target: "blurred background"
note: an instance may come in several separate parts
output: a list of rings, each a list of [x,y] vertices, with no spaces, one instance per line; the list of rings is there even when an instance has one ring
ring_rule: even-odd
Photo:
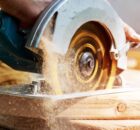
[[[140,33],[140,0],[108,0],[119,15],[123,20],[124,21],[127,23],[136,30],[137,33]],[[130,50],[128,54],[128,67],[132,69],[140,70],[140,48],[138,48],[136,49]]]

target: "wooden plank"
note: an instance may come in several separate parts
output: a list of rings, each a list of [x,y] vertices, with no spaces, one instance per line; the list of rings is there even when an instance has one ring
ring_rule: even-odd
[[[33,98],[27,98],[14,96],[6,95],[0,95],[0,115],[10,116],[17,117],[34,118],[43,119],[47,120],[47,117],[52,113],[53,109],[52,102],[51,103],[49,99],[42,100],[44,99],[37,98],[31,99]]]
[[[98,130],[140,130],[140,95],[139,97],[140,92],[136,89],[135,91],[129,92],[117,93],[113,92],[112,94],[108,94],[85,97],[74,99],[66,99],[62,98],[62,100],[52,100],[47,98],[41,99],[43,98],[29,98],[4,95],[0,95],[0,126],[1,125],[6,127],[8,123],[8,127],[23,130],[21,129],[29,130],[27,128],[34,130],[40,130],[41,127],[45,129],[49,130],[48,125],[54,130],[70,130],[67,128],[74,128],[72,130],[96,130],[95,127]],[[137,87],[140,82],[139,78],[140,74],[139,72],[132,71],[128,71],[123,74],[125,77],[128,76],[128,81],[134,81],[135,85],[133,83],[132,87]],[[2,116],[6,118],[1,118]]]
[[[31,98],[31,99],[21,97],[2,95],[0,95],[0,106],[0,115],[19,116],[25,117],[40,118],[45,119],[51,112],[58,116],[55,117],[60,118],[81,119],[133,119],[140,119],[140,98],[139,93],[140,93],[137,89],[136,91],[129,92],[117,93],[110,94],[98,95],[85,98],[75,99],[68,99],[62,98],[62,100],[50,100],[47,98],[42,99],[40,98]]]
[[[136,91],[129,92],[117,93],[110,94],[98,95],[85,98],[75,99],[65,99],[65,98],[61,100],[51,100],[47,98],[42,99],[40,98],[29,98],[17,97],[4,95],[0,95],[0,115],[18,116],[32,118],[38,118],[45,119],[51,114],[55,116],[56,116],[56,118],[79,119],[89,119],[93,120],[102,119],[140,119],[140,98],[139,93],[140,93],[137,89]]]
[[[13,69],[7,65],[3,63],[0,61],[0,86],[13,85],[18,85],[26,83],[32,83],[30,82],[34,79],[32,78],[35,77],[33,74],[25,72],[19,71],[17,71]]]
[[[73,129],[78,130],[140,130],[140,120],[106,120],[108,121],[104,120],[71,120],[70,123],[72,125],[68,125],[71,127],[68,127],[68,128],[72,127],[71,128],[71,130]],[[70,130],[70,129],[66,129],[69,130]]]
[[[5,130],[50,130],[48,126],[48,124],[46,120],[43,120],[35,118],[31,118],[17,117],[4,116],[0,116],[0,127],[1,125],[0,130],[1,130],[1,127],[8,128],[6,129],[2,129]]]
[[[79,101],[62,112],[56,117],[58,118],[62,118],[79,120],[95,120],[102,119],[100,120],[106,119],[110,120],[114,119],[140,119],[140,92],[138,91],[136,92],[119,93],[115,94],[99,95],[91,97],[86,98]]]

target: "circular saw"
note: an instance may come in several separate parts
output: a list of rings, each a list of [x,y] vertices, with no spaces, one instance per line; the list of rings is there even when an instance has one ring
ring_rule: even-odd
[[[53,92],[57,94],[75,92],[80,92],[99,89],[111,89],[113,85],[116,75],[126,68],[127,64],[127,59],[126,54],[129,48],[126,42],[125,35],[122,22],[117,14],[106,0],[62,0],[55,0],[51,5],[44,10],[36,22],[34,26],[31,30],[21,30],[17,34],[17,29],[19,30],[15,20],[5,16],[5,14],[1,13],[1,25],[0,38],[2,42],[0,52],[1,54],[0,59],[15,69],[20,70],[38,73],[42,73],[47,76],[47,81]],[[11,28],[9,31],[5,31],[5,25],[8,29],[6,22],[12,26],[13,30],[11,35]],[[43,50],[43,54],[40,55],[40,50]],[[44,62],[45,58],[47,60]]]

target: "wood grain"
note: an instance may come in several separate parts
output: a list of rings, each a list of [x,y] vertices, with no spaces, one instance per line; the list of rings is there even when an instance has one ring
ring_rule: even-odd
[[[132,77],[136,83],[136,87],[132,85],[131,87],[134,87],[134,90],[129,92],[116,93],[114,89],[112,94],[108,94],[109,90],[105,90],[106,94],[100,94],[95,96],[83,97],[75,99],[70,99],[54,100],[47,98],[29,98],[21,97],[6,95],[0,95],[0,126],[7,126],[16,130],[41,130],[56,130],[140,130],[140,98],[139,79],[134,76],[139,77],[140,73],[135,73],[135,71],[128,71],[124,76],[130,76],[130,81]]]
[[[72,128],[72,129],[79,130],[139,130],[140,128],[140,120],[106,120],[108,121],[104,120],[72,120],[70,121]]]
[[[114,94],[100,95],[86,98],[81,100],[75,104],[71,106],[67,109],[62,112],[57,116],[60,118],[72,119],[79,120],[93,120],[102,119],[100,120],[106,119],[110,120],[114,119],[140,119],[140,91],[136,91],[138,92],[131,92]]]
[[[140,122],[137,120],[140,120],[140,98],[139,93],[140,93],[137,89],[136,91],[119,93],[115,93],[109,94],[99,95],[83,98],[70,100],[70,99],[55,100],[51,100],[47,98],[42,99],[40,98],[31,98],[29,99],[21,97],[0,95],[0,108],[0,115],[2,115],[5,117],[13,117],[17,118],[14,123],[9,124],[11,128],[18,126],[20,129],[20,125],[24,127],[24,124],[19,124],[17,120],[22,117],[24,119],[35,119],[44,121],[47,122],[42,124],[49,124],[49,127],[54,128],[50,130],[66,130],[66,127],[71,128],[75,130],[80,129],[85,127],[90,128],[90,130],[96,130],[94,126],[98,128],[97,130],[100,130],[98,126],[103,126],[103,130],[106,130],[104,125],[103,124],[103,122],[110,122],[110,120],[118,120],[115,122],[115,121],[110,124],[105,126],[109,128],[114,125],[113,123],[117,123],[118,121],[118,126],[123,126],[123,125],[129,128],[133,127],[133,124],[135,127],[135,123],[140,125]],[[136,121],[131,121],[132,126],[127,125],[124,120],[134,120]],[[124,129],[120,129],[115,129],[113,126],[111,130],[126,130]],[[0,125],[4,125],[2,120],[0,117]],[[135,129],[133,130],[138,130],[139,126]],[[88,127],[87,126],[90,124],[92,126]],[[102,122],[100,120],[107,120]],[[10,118],[6,120],[11,120],[11,118]],[[123,120],[121,125],[121,120]],[[29,122],[29,126],[31,125]],[[31,130],[35,130],[37,129],[33,129]],[[60,127],[63,126],[65,127]],[[117,124],[116,127],[117,128]]]
[[[13,69],[5,64],[1,62],[0,63],[0,86],[15,85],[23,84],[31,82],[32,78],[30,77],[32,77],[31,73],[21,72],[23,71],[17,71]]]

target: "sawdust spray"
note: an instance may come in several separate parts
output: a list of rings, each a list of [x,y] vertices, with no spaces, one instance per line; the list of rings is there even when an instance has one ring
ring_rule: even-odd
[[[68,64],[71,62],[68,63],[66,60],[65,62],[59,54],[56,54],[56,47],[54,47],[53,43],[48,41],[45,36],[41,38],[41,43],[40,41],[39,47],[42,51],[43,49],[43,62],[42,73],[45,79],[46,83],[44,87],[46,91],[46,93],[52,95],[52,94],[57,95],[62,95],[63,97],[63,92],[66,91],[71,91],[70,88],[67,88],[65,71],[71,71]],[[65,109],[64,105],[65,106],[69,105],[64,103],[58,104],[57,105],[57,101],[51,101],[51,102],[46,104],[44,101],[44,107],[48,108],[48,112],[46,113],[46,117],[48,121],[48,127],[52,130],[76,130],[68,125],[67,121],[65,122],[57,119],[57,115],[58,115]],[[63,83],[63,88],[60,83],[60,78]],[[60,72],[61,70],[61,73],[58,72]],[[59,71],[58,70],[59,67]]]
[[[47,94],[62,95],[63,97],[63,92],[72,92],[71,88],[67,86],[67,82],[69,82],[65,74],[66,71],[72,71],[70,66],[74,62],[72,61],[68,61],[64,60],[62,56],[56,53],[57,52],[56,49],[57,49],[52,42],[48,41],[45,36],[43,36],[39,45],[39,47],[42,51],[43,49],[43,63],[42,72],[45,78],[46,83],[45,87],[44,85]],[[51,102],[50,106],[49,104],[45,104],[47,105],[46,107],[50,109],[46,115],[48,119],[48,124],[51,130],[74,130],[76,129],[69,125],[70,123],[67,122],[67,120],[61,120],[63,121],[57,119],[57,115],[59,115],[64,109],[65,104],[61,104],[62,107],[62,109],[60,108],[60,104],[54,103],[53,102],[53,106]],[[76,89],[80,91],[80,89],[79,88],[76,88]],[[80,85],[76,84],[77,87],[79,86]],[[59,112],[58,113],[58,109],[59,107]],[[66,73],[69,74],[71,73]],[[71,82],[73,83],[72,80]]]
[[[59,88],[60,86],[58,78],[58,73],[57,75],[58,70],[57,69],[58,61],[58,57],[56,53],[54,53],[55,51],[52,43],[48,41],[45,37],[42,37],[41,40],[41,44],[40,42],[39,48],[43,50],[43,62],[42,73],[45,79],[46,83],[46,90],[48,94],[61,94],[61,92]]]
[[[70,82],[70,79],[66,78],[71,76],[69,75],[68,77],[68,74],[73,74],[69,72],[72,72],[71,65],[73,61],[70,61],[64,60],[64,56],[63,56],[60,54],[56,53],[57,48],[55,47],[53,43],[49,42],[45,37],[42,37],[41,40],[39,47],[39,48],[43,50],[43,63],[42,72],[46,82],[46,86],[45,86],[48,93],[49,94],[57,94],[55,95],[63,94],[65,92],[69,93],[70,92],[74,91],[72,87],[69,87],[67,83]],[[72,76],[74,75],[70,75]],[[78,89],[77,87],[76,89]],[[71,82],[72,84],[72,81]]]

